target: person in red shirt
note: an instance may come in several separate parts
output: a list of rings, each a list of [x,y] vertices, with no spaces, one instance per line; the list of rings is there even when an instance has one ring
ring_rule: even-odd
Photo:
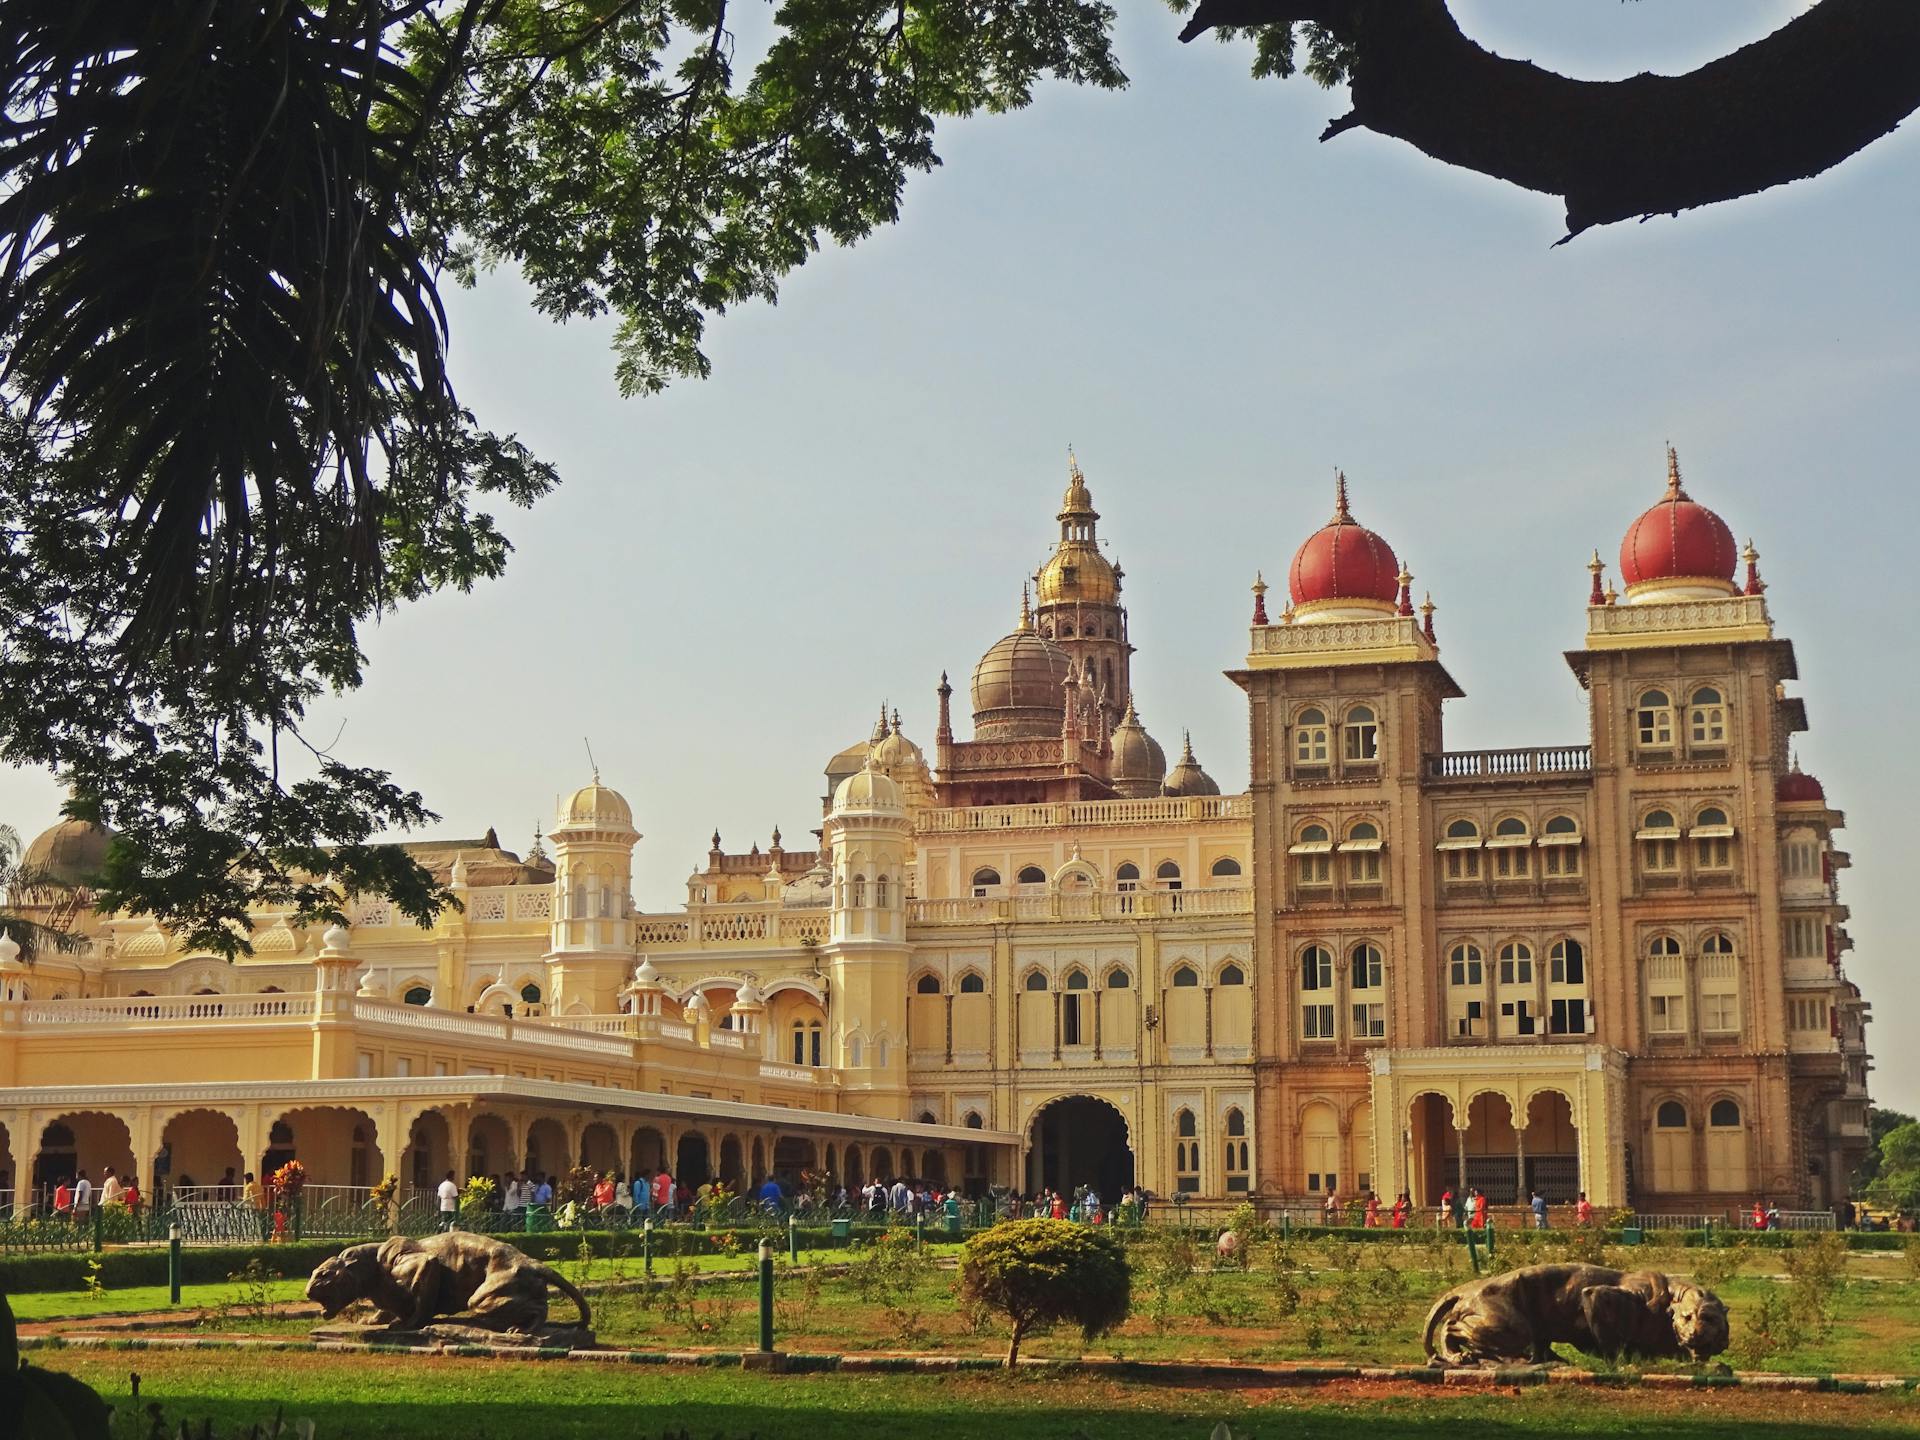
[[[674,1185],[670,1174],[664,1167],[657,1172],[653,1182],[653,1199],[655,1211],[663,1220],[671,1217],[674,1209],[675,1193]]]
[[[593,1193],[593,1202],[596,1208],[607,1209],[613,1205],[615,1194],[615,1187],[610,1173],[602,1176],[595,1186]]]
[[[1764,1205],[1757,1199],[1754,1204],[1751,1216],[1752,1228],[1757,1231],[1767,1229],[1767,1217]]]
[[[1402,1192],[1392,1207],[1390,1222],[1391,1228],[1404,1230],[1410,1209],[1410,1198],[1406,1192]]]
[[[73,1209],[73,1191],[67,1180],[63,1179],[56,1186],[53,1199],[54,1213],[55,1217],[65,1219],[71,1218]],[[1756,1206],[1756,1215],[1760,1214],[1758,1206]]]
[[[1051,1206],[1051,1217],[1055,1219],[1066,1219],[1066,1203],[1063,1195],[1055,1191],[1052,1197]]]
[[[1485,1229],[1486,1219],[1486,1198],[1476,1189],[1469,1193],[1469,1224],[1471,1229],[1480,1230]]]
[[[1380,1228],[1380,1205],[1377,1195],[1369,1190],[1364,1215],[1364,1227],[1369,1228]]]
[[[1584,1191],[1580,1191],[1574,1208],[1576,1225],[1586,1227],[1593,1225],[1594,1213],[1594,1207],[1588,1199]]]
[[[123,1196],[123,1202],[131,1214],[138,1214],[142,1199],[136,1177],[130,1175],[126,1181]]]

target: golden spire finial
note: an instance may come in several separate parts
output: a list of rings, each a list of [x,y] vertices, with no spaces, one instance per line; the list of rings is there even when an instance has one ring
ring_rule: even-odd
[[[1675,447],[1669,441],[1667,448],[1668,471],[1667,476],[1667,498],[1671,500],[1683,499],[1687,498],[1682,487],[1682,480]]]
[[[1023,582],[1018,628],[1022,631],[1028,631],[1033,628],[1032,623],[1030,603],[1030,584]]]
[[[1336,508],[1331,524],[1353,523],[1350,513],[1346,478],[1342,469],[1336,468]]]
[[[1077,484],[1084,483],[1082,473],[1078,464],[1074,448],[1070,442],[1068,448],[1070,481]]]

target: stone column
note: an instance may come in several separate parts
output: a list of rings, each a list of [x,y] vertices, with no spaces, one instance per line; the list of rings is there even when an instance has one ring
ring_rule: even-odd
[[[1515,1125],[1517,1198],[1519,1204],[1526,1205],[1530,1199],[1530,1194],[1526,1179],[1526,1158],[1525,1143],[1526,1115],[1517,1116]]]
[[[1467,1192],[1467,1139],[1470,1129],[1465,1126],[1456,1126],[1457,1146],[1457,1186],[1456,1195],[1464,1199]]]

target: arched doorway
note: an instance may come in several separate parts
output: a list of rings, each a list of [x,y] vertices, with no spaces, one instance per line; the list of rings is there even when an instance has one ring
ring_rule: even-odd
[[[743,1174],[742,1146],[738,1136],[729,1134],[721,1140],[719,1172],[721,1180],[737,1194],[743,1192],[749,1178]],[[751,1178],[755,1184],[762,1178],[756,1166],[755,1174]]]
[[[466,1175],[497,1178],[503,1186],[505,1172],[514,1169],[516,1161],[510,1126],[504,1118],[495,1114],[474,1115],[469,1125],[468,1152]]]
[[[532,1122],[527,1131],[525,1170],[555,1182],[563,1179],[571,1164],[570,1149],[565,1129],[557,1120],[543,1116]]]
[[[611,1126],[602,1122],[592,1122],[584,1128],[581,1135],[581,1163],[599,1175],[610,1174],[620,1166],[618,1135]]]
[[[650,1177],[658,1173],[666,1164],[666,1141],[660,1131],[651,1127],[644,1127],[634,1133],[630,1149],[633,1175],[636,1179],[640,1177]]]
[[[1409,1176],[1408,1186],[1413,1202],[1423,1206],[1436,1206],[1443,1192],[1458,1185],[1452,1102],[1445,1095],[1428,1092],[1414,1097],[1410,1104],[1407,1129],[1403,1138],[1403,1167]]]
[[[194,1191],[209,1187],[230,1187],[216,1198],[237,1199],[245,1164],[240,1147],[237,1123],[228,1113],[204,1109],[193,1109],[169,1117],[163,1128],[161,1142],[166,1158],[166,1174],[160,1174],[157,1156],[153,1179],[155,1192]]]
[[[800,1173],[813,1169],[816,1163],[816,1153],[813,1140],[802,1137],[781,1136],[775,1139],[770,1166],[773,1174],[790,1183],[797,1183]]]
[[[1080,1186],[1091,1185],[1110,1204],[1135,1183],[1135,1163],[1125,1119],[1111,1103],[1086,1096],[1071,1096],[1050,1102],[1037,1113],[1028,1132],[1027,1187],[1032,1192],[1045,1187],[1067,1195]]]
[[[697,1132],[688,1132],[680,1137],[677,1147],[674,1178],[677,1183],[695,1189],[713,1179],[709,1146],[705,1136]]]

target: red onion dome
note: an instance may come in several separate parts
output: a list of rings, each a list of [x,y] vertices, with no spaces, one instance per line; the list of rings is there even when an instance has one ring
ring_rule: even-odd
[[[1824,803],[1826,798],[1823,785],[1817,778],[1801,771],[1796,760],[1792,769],[1780,778],[1776,791],[1776,799],[1782,803],[1809,802]]]
[[[1691,500],[1682,488],[1676,452],[1668,446],[1668,482],[1666,494],[1631,525],[1622,542],[1619,562],[1621,577],[1629,587],[1658,581],[1703,580],[1731,588],[1738,550],[1728,525],[1715,512]]]
[[[1337,475],[1337,507],[1330,521],[1306,540],[1295,553],[1289,573],[1289,592],[1295,608],[1340,601],[1361,602],[1365,608],[1393,607],[1399,595],[1399,564],[1385,539],[1355,522],[1349,511],[1345,476]]]

